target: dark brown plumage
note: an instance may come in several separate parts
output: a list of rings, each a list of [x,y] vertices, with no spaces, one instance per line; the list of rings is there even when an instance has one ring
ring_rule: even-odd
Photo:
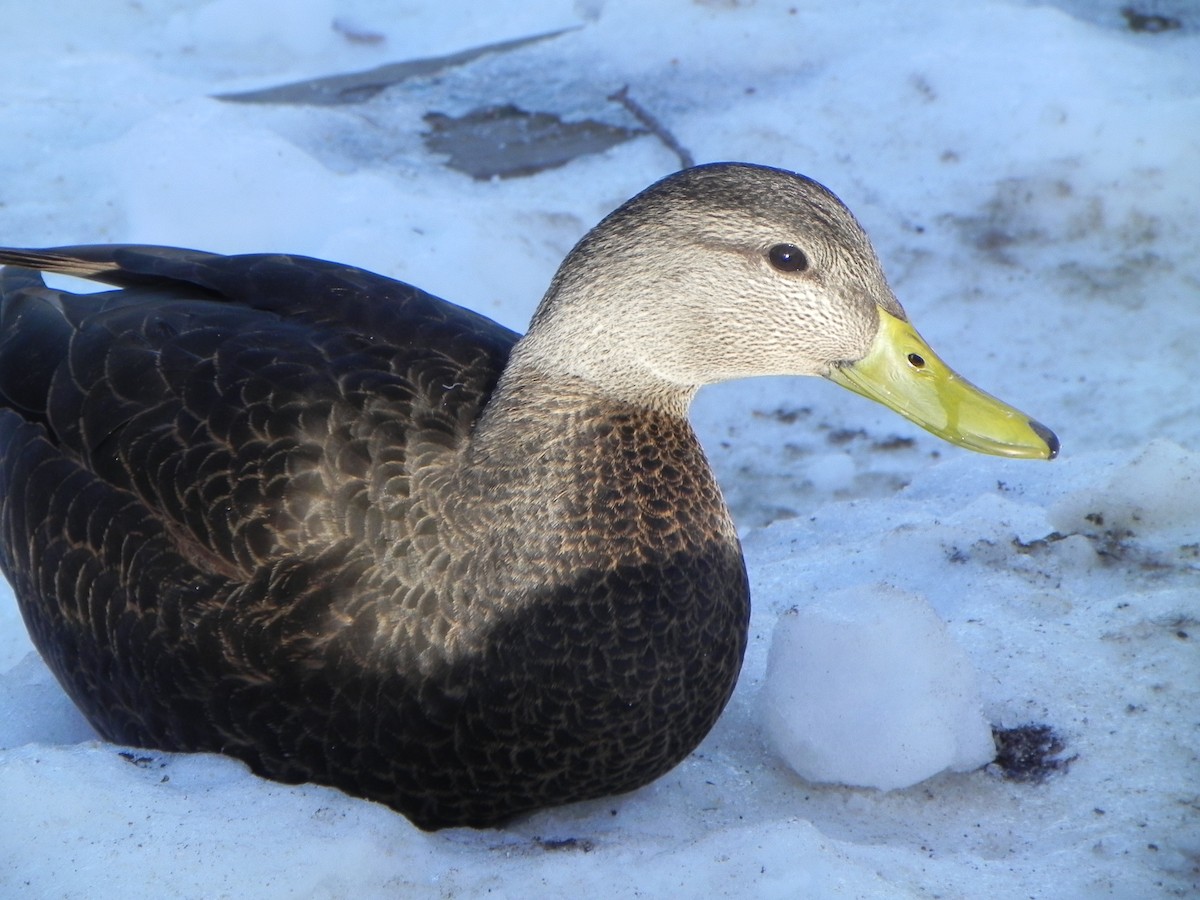
[[[0,252],[3,263],[91,275],[124,290],[81,297],[49,289],[28,269],[4,269],[0,313],[0,530],[3,563],[34,641],[69,694],[103,736],[120,744],[233,754],[273,779],[318,781],[392,805],[423,827],[495,824],[521,811],[636,788],[673,767],[707,733],[731,693],[744,648],[749,598],[738,542],[715,484],[687,423],[673,415],[597,398],[563,385],[524,384],[505,399],[510,413],[470,441],[517,336],[486,319],[402,284],[349,267],[289,256],[227,257],[147,246]]]

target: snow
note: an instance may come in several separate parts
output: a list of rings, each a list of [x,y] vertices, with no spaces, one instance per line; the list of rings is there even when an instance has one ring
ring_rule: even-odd
[[[945,446],[883,409],[818,380],[759,379],[702,391],[693,417],[742,531],[755,604],[746,664],[735,697],[707,741],[675,771],[633,794],[542,812],[499,830],[421,833],[388,809],[320,787],[270,784],[229,758],[162,754],[99,743],[33,651],[10,595],[0,599],[0,895],[27,897],[412,896],[1175,897],[1200,890],[1200,397],[1193,375],[1200,330],[1200,45],[1195,4],[1157,0],[1144,10],[1179,17],[1185,27],[1153,35],[1127,30],[1117,0],[807,3],[766,0],[386,3],[356,0],[231,0],[109,4],[64,0],[7,17],[0,75],[0,243],[30,246],[113,241],[168,243],[227,252],[285,250],[340,260],[399,277],[521,328],[569,246],[603,214],[678,164],[663,144],[647,137],[531,177],[478,183],[445,168],[421,147],[422,115],[503,103],[633,125],[608,96],[624,85],[701,161],[739,159],[800,170],[833,188],[863,222],[917,328],[965,376],[1057,430],[1064,457],[1048,465],[987,458]],[[768,648],[782,616],[785,646],[810,647],[832,634],[906,642],[912,655],[872,676],[880,654],[839,668],[895,712],[905,680],[930,664],[976,673],[953,716],[944,675],[916,698],[925,713],[1006,728],[1043,722],[1064,741],[1063,766],[1041,783],[1006,780],[993,767],[940,774],[891,791],[804,781],[779,757],[763,714],[764,693],[788,685],[826,703],[859,737],[837,739],[879,784],[908,728],[887,739],[881,714],[859,700],[839,703],[804,676],[810,653],[768,680]],[[225,104],[210,97],[574,27],[564,35],[397,88],[358,108]],[[875,626],[869,610],[900,598],[889,619]]]
[[[984,716],[977,678],[966,655],[924,597],[899,591],[884,582],[832,592],[802,607],[784,612],[774,629],[762,695],[763,721],[771,746],[804,780],[890,790],[909,787],[946,770],[970,771],[987,765],[997,756],[991,728]]]
[[[1075,492],[1060,499],[1050,510],[1051,522],[1063,532],[1107,530],[1116,534],[1148,532],[1146,540],[1161,545],[1158,549],[1170,553],[1172,541],[1184,541],[1197,535],[1197,527],[1200,523],[1200,455],[1166,440],[1152,440],[1133,459],[1113,468],[1093,489]]]

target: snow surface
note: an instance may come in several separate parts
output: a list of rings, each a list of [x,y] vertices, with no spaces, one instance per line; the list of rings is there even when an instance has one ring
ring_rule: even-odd
[[[770,379],[703,391],[694,418],[742,529],[756,607],[739,691],[707,741],[673,773],[629,795],[539,813],[501,830],[421,833],[392,811],[321,787],[273,785],[226,758],[141,752],[98,742],[33,651],[10,596],[0,604],[0,897],[784,896],[789,897],[1149,897],[1194,895],[1200,884],[1200,408],[1193,363],[1200,340],[1200,13],[1193,2],[1145,3],[1186,25],[1157,35],[1128,31],[1115,0],[806,3],[801,0],[560,0],[389,4],[367,0],[161,0],[151,3],[57,0],[6,15],[0,82],[0,242],[29,246],[112,241],[168,243],[229,252],[280,249],[350,262],[407,280],[521,328],[569,246],[604,213],[678,164],[652,137],[528,178],[482,183],[447,170],[420,145],[421,115],[500,103],[632,125],[606,97],[624,85],[701,161],[739,159],[797,169],[831,186],[868,227],[898,293],[925,337],[967,377],[1046,422],[1063,438],[1064,458],[1050,464],[1006,462],[947,447],[879,407],[820,381]],[[1062,735],[1070,765],[1041,784],[1010,782],[986,770],[942,774],[903,791],[805,783],[770,748],[759,710],[772,631],[786,612],[868,593],[879,582],[928,602],[976,673],[984,716],[998,727],[1045,722]],[[362,107],[275,107],[219,103],[210,96],[428,56],[571,26],[569,34],[391,91]]]

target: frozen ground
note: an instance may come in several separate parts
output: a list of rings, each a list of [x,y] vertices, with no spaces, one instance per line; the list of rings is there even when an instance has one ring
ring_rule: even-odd
[[[421,145],[422,115],[502,104],[627,126],[636,125],[608,96],[624,85],[701,161],[740,159],[801,170],[832,187],[865,223],[910,314],[934,347],[965,375],[1056,428],[1065,452],[1054,464],[1012,463],[948,448],[889,413],[826,383],[769,379],[704,392],[694,417],[743,531],[755,602],[750,649],[737,695],[709,739],[676,771],[635,794],[541,813],[499,831],[422,833],[388,810],[323,788],[272,785],[227,758],[146,753],[97,742],[33,652],[10,596],[0,600],[0,895],[26,897],[740,896],[1137,898],[1193,895],[1200,887],[1200,400],[1194,373],[1200,329],[1200,8],[1193,2],[1148,2],[1138,9],[1184,27],[1133,31],[1118,2],[1039,4],[1011,0],[815,3],[764,0],[390,3],[345,0],[237,0],[97,3],[63,0],[7,16],[0,75],[0,243],[32,245],[117,241],[168,243],[224,251],[289,250],[353,263],[404,279],[521,328],[568,247],[609,209],[679,164],[673,153],[649,136],[527,178],[479,182],[445,168]],[[1010,781],[989,770],[944,774],[894,792],[801,781],[767,742],[761,706],[769,643],[780,615],[893,593],[880,582],[933,608],[979,683],[975,697],[992,725],[1049,724],[1064,742],[1059,769],[1041,783]],[[363,105],[328,107],[227,104],[209,97],[453,51],[572,26],[576,31],[386,91]],[[866,711],[895,697],[890,679],[870,698],[840,707],[861,742],[879,739]],[[914,665],[932,652],[913,645]]]

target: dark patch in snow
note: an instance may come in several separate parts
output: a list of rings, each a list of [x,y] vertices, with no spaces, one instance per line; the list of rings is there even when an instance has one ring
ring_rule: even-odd
[[[781,424],[786,425],[794,424],[798,421],[809,418],[812,413],[812,409],[808,407],[779,407],[770,411],[752,410],[751,415],[756,418],[763,419],[771,419]]]
[[[916,442],[914,438],[897,435],[892,435],[872,443],[871,448],[873,450],[888,452],[911,449],[915,446]]]
[[[997,757],[988,769],[1006,780],[1023,783],[1039,784],[1045,782],[1053,774],[1066,771],[1070,763],[1077,759],[1077,754],[1066,758],[1061,755],[1066,746],[1064,741],[1048,724],[1030,723],[1009,729],[993,727],[992,731],[997,749]]]
[[[968,552],[957,546],[946,547],[947,560],[951,563],[958,564],[965,564],[972,558]]]
[[[617,126],[589,119],[569,123],[553,113],[527,111],[513,104],[478,108],[456,118],[436,111],[425,114],[424,119],[431,129],[423,135],[426,147],[432,152],[449,156],[446,165],[480,180],[526,176],[564,165],[580,156],[601,152],[645,133],[642,129]]]
[[[1011,543],[1016,552],[1027,555],[1035,555],[1048,549],[1051,544],[1066,539],[1069,535],[1054,531],[1041,538],[1035,539],[1028,542],[1022,542],[1018,537],[1014,537]]]
[[[588,839],[571,838],[559,839],[551,839],[539,837],[534,837],[534,843],[540,848],[547,851],[575,851],[587,853],[595,849],[595,843]]]
[[[866,431],[861,429],[837,428],[829,432],[826,439],[829,443],[838,446],[842,446],[859,439],[864,439],[868,436]]]
[[[497,42],[445,55],[387,64],[365,71],[327,76],[256,90],[216,95],[216,99],[234,102],[331,106],[362,103],[370,100],[388,88],[413,78],[434,76],[448,69],[464,65],[488,54],[507,52],[560,35],[574,29],[564,29],[528,37]]]
[[[1127,6],[1120,9],[1121,15],[1125,18],[1129,31],[1155,34],[1182,28],[1182,21],[1175,17],[1151,13],[1144,13]]]
[[[118,755],[131,764],[139,768],[148,768],[156,761],[156,757],[136,754],[130,751],[119,751]]]
[[[1183,641],[1190,640],[1200,624],[1200,619],[1190,615],[1181,613],[1156,620],[1155,624],[1162,627],[1176,638]]]

